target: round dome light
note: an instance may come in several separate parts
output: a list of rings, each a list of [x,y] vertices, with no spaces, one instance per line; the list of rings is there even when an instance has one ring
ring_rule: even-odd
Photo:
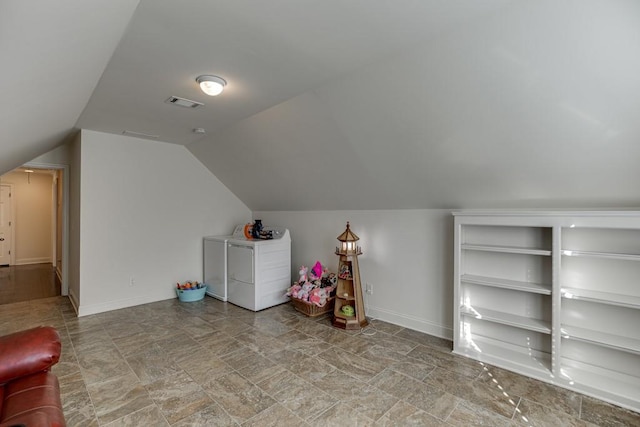
[[[206,94],[210,96],[216,96],[222,93],[227,83],[225,80],[219,77],[210,75],[203,75],[196,78],[196,82],[199,83],[201,90]]]

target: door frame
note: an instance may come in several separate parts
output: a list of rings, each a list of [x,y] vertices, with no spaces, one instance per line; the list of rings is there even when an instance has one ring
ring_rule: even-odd
[[[10,214],[12,223],[10,229],[10,240],[11,238],[10,246],[9,265],[15,265],[15,208],[16,210],[15,204],[13,200],[13,184],[0,182],[1,185],[9,187],[10,194],[12,199],[11,202],[11,210]]]
[[[27,162],[22,166],[31,168],[61,170],[63,171],[63,182],[62,195],[63,199],[62,220],[62,266],[61,293],[62,296],[68,296],[69,290],[69,191],[70,187],[69,170],[69,165],[53,163]],[[52,206],[52,211],[57,207]]]

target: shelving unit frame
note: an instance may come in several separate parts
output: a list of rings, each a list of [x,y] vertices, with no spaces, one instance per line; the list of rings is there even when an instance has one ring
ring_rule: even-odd
[[[365,313],[362,292],[358,261],[358,256],[362,252],[346,253],[335,251],[339,258],[339,264],[338,271],[341,272],[344,266],[349,272],[349,277],[341,277],[338,275],[333,319],[332,324],[336,327],[349,330],[360,329],[368,325]],[[341,310],[344,305],[349,305],[353,307],[354,311],[354,316],[346,316]]]
[[[640,413],[640,284],[640,211],[459,211],[454,214],[454,353],[468,357],[598,398]],[[576,319],[591,319],[585,322]]]

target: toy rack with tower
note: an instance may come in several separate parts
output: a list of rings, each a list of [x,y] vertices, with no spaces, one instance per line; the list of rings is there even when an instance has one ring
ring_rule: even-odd
[[[347,222],[346,230],[337,238],[341,243],[340,248],[336,247],[336,253],[339,257],[337,285],[334,309],[333,326],[344,329],[359,329],[368,325],[365,313],[362,292],[358,261],[358,255],[362,254],[361,248],[354,243],[360,239],[350,229],[349,223]]]

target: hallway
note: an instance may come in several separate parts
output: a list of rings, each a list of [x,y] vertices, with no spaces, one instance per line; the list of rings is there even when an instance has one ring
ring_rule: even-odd
[[[18,302],[52,297],[61,295],[61,287],[60,282],[57,278],[54,267],[49,263],[43,263],[41,264],[17,265],[0,267],[0,304],[6,304]]]

